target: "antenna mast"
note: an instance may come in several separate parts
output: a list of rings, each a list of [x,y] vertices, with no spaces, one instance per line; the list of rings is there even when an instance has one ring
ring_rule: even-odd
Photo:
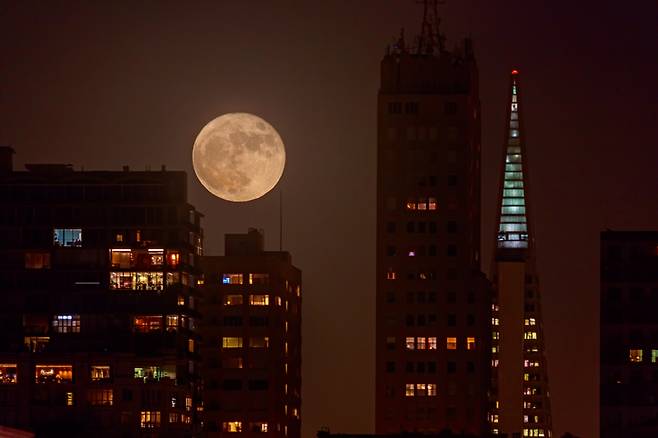
[[[416,0],[417,3],[423,3],[423,20],[420,35],[418,41],[418,54],[432,54],[436,52],[439,54],[444,52],[444,45],[445,37],[440,31],[440,26],[441,20],[438,13],[438,4],[445,4],[445,0]]]

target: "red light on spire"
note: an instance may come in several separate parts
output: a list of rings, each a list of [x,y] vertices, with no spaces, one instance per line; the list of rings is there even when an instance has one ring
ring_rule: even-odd
[[[517,69],[513,69],[511,72],[512,75],[517,75],[519,73]]]

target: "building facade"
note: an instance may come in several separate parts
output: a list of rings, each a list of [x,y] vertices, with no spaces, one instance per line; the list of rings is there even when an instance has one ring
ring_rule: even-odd
[[[658,398],[656,390],[658,383],[658,317],[655,312],[658,307],[658,231],[606,231],[601,233],[600,258],[601,262],[600,295],[600,438],[646,438],[658,436]]]
[[[292,263],[291,255],[287,252],[264,251],[263,234],[252,228],[247,234],[226,235],[224,256],[205,256],[202,261],[204,276],[202,291],[204,312],[201,331],[204,340],[202,348],[204,389],[204,426],[207,436],[235,436],[236,431],[243,437],[301,437],[301,272]]]
[[[435,433],[445,429],[481,434],[488,429],[487,420],[488,386],[490,378],[490,289],[480,269],[480,109],[477,68],[470,40],[451,51],[445,49],[435,10],[427,2],[421,36],[413,47],[407,45],[403,37],[388,50],[381,63],[381,79],[378,102],[376,297],[376,433],[395,434],[403,431]]]
[[[26,165],[26,171],[13,171],[11,147],[0,148],[0,328],[0,424],[36,431],[38,436],[56,435],[113,437],[162,436],[191,436],[200,430],[196,410],[200,405],[198,370],[197,295],[195,285],[198,258],[202,252],[201,216],[187,200],[185,172],[157,171],[75,171],[69,164]]]
[[[497,231],[492,273],[494,286],[494,294],[492,308],[492,396],[490,420],[493,434],[506,434],[509,438],[524,437],[551,437],[551,416],[546,359],[544,352],[544,340],[540,293],[535,258],[535,244],[530,213],[528,179],[528,167],[522,114],[521,110],[519,72],[514,69],[511,73],[506,123],[506,136],[503,149],[503,164],[497,216]]]

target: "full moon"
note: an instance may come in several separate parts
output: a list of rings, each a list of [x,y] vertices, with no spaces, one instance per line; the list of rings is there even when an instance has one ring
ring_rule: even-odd
[[[192,154],[194,170],[201,184],[214,195],[225,200],[236,202],[246,202],[262,197],[274,187],[282,176],[285,164],[285,148],[280,136],[272,126],[260,117],[246,113],[228,113],[216,118],[205,125],[198,135],[194,143]]]

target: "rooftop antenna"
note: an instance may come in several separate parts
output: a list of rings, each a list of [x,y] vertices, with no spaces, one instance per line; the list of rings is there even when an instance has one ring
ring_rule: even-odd
[[[416,0],[416,2],[423,5],[423,20],[421,28],[421,33],[418,40],[418,54],[433,54],[436,50],[439,54],[444,52],[445,37],[440,31],[441,20],[438,13],[438,5],[444,5],[446,0]]]

